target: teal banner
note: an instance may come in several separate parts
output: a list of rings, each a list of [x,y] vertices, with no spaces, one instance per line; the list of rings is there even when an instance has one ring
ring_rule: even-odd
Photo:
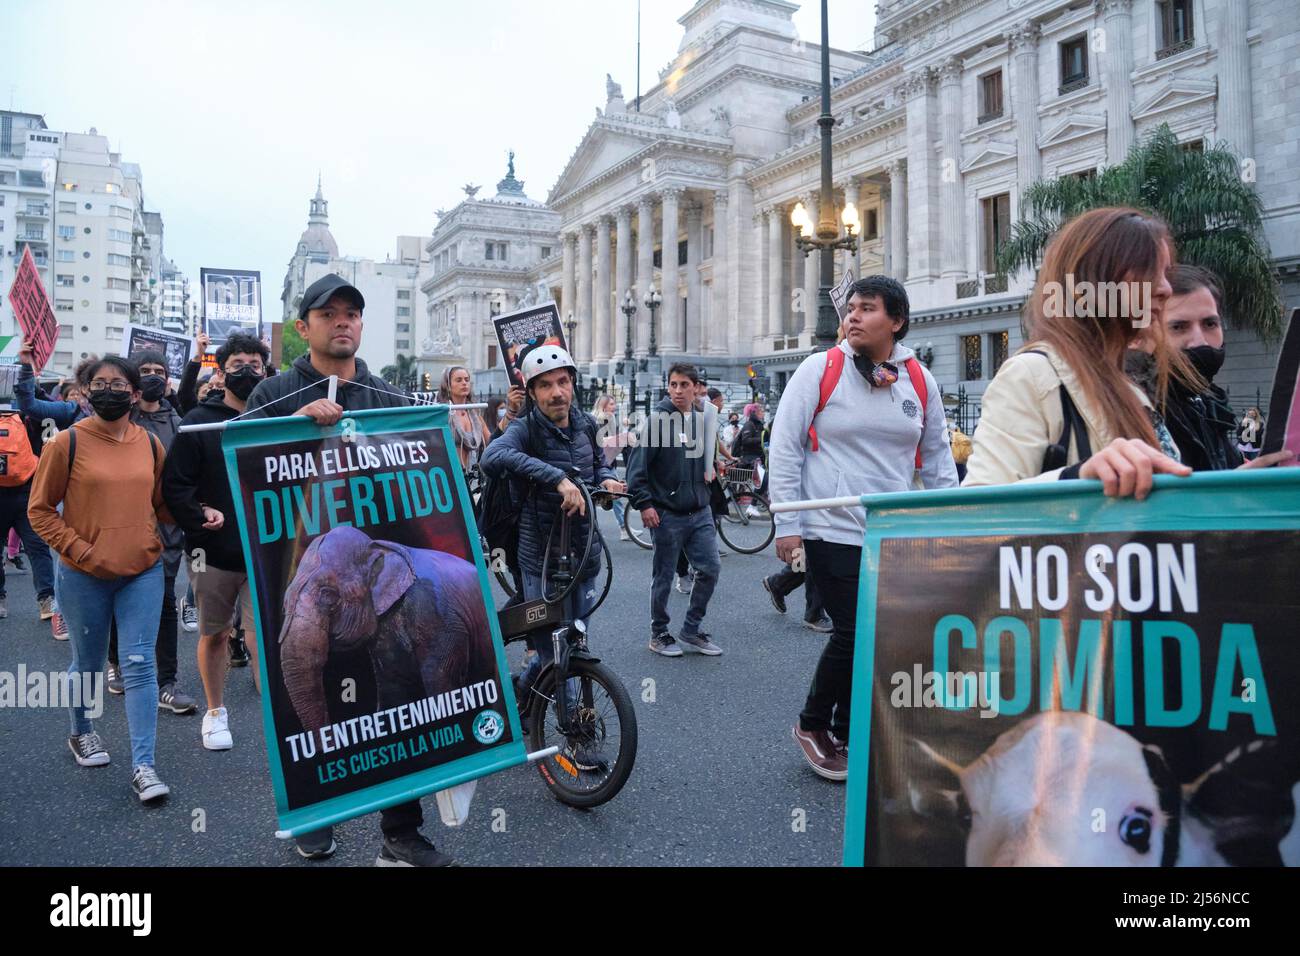
[[[223,442],[255,607],[265,735],[281,831],[295,835],[435,792],[525,762],[524,744],[479,539],[448,424],[446,406],[357,411],[330,428],[300,418],[234,422],[226,428]]]
[[[844,858],[845,865],[1300,866],[1300,697],[1300,586],[1300,474],[1292,469],[1158,477],[1147,501],[1106,499],[1097,482],[1077,481],[866,496],[851,710]]]

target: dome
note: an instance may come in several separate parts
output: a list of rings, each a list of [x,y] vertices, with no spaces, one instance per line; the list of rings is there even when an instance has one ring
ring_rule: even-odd
[[[316,261],[324,261],[339,257],[338,246],[328,227],[328,202],[323,198],[320,180],[318,176],[318,187],[310,206],[308,225],[300,237],[298,246],[299,252]]]

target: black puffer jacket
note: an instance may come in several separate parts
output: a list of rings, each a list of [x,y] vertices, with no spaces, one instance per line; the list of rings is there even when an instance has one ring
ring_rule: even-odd
[[[479,465],[488,478],[500,479],[507,475],[523,483],[532,483],[521,496],[518,555],[521,569],[532,575],[541,575],[543,551],[562,498],[555,486],[574,469],[584,481],[597,485],[616,476],[596,451],[595,437],[597,426],[591,416],[577,408],[571,409],[568,429],[560,429],[534,406],[525,416],[512,422],[502,435],[488,445]],[[589,557],[580,577],[585,580],[597,574],[601,568],[600,536],[598,530]],[[580,547],[587,533],[587,519],[571,520],[571,534],[576,547]]]

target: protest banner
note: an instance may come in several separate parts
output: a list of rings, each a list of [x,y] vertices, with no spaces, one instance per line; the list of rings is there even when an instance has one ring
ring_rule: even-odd
[[[844,859],[845,865],[1300,865],[1296,805],[1300,789],[1300,703],[1290,691],[1300,679],[1300,646],[1295,639],[1295,569],[1300,563],[1300,475],[1291,470],[1159,477],[1148,500],[1106,498],[1096,482],[1062,482],[868,496],[854,667]]]
[[[21,261],[8,294],[9,300],[26,340],[32,343],[36,370],[42,369],[48,364],[58,338],[59,331],[57,322],[34,261],[29,245],[24,245]]]
[[[465,481],[454,452],[445,406],[359,411],[328,428],[297,417],[231,422],[222,440],[256,611],[265,734],[281,832],[295,835],[464,783],[526,761],[516,704]]]
[[[261,338],[260,271],[200,268],[200,276],[203,298],[203,313],[204,327],[210,339],[210,348],[215,352],[232,332],[243,331]]]
[[[511,385],[524,386],[524,378],[518,362],[528,348],[543,344],[557,345],[568,350],[555,303],[551,302],[539,306],[527,308],[492,319],[497,336],[503,363]]]
[[[844,275],[840,283],[830,290],[830,296],[840,322],[844,321],[848,311],[848,301],[852,292],[852,287],[855,281],[852,269],[845,269]]]
[[[139,354],[146,351],[157,351],[165,356],[169,377],[178,381],[183,375],[194,348],[193,342],[185,336],[160,329],[129,324],[124,329],[126,348],[126,358],[136,359]]]
[[[1276,367],[1267,413],[1266,426],[1261,453],[1266,454],[1288,449],[1300,454],[1300,309],[1294,309],[1292,314]],[[1283,464],[1300,467],[1300,456]]]

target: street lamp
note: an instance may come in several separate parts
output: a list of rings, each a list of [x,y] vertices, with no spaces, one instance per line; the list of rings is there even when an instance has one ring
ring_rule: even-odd
[[[917,350],[917,356],[920,361],[925,364],[927,368],[931,368],[934,358],[934,352],[932,342],[927,341],[924,346]]]
[[[567,334],[567,346],[572,356],[575,348],[574,337],[577,324],[576,320],[572,311],[568,311],[564,324]],[[579,389],[579,384],[576,380],[573,384],[576,392]]]
[[[625,293],[620,308],[626,318],[625,324],[626,328],[625,353],[624,363],[620,363],[619,373],[622,374],[625,370],[629,377],[629,413],[631,409],[631,404],[635,399],[636,368],[633,359],[633,318],[637,310],[637,306],[633,292],[629,289]]]
[[[834,209],[834,191],[832,177],[832,132],[835,122],[831,109],[830,63],[827,0],[821,0],[821,99],[822,111],[818,121],[821,143],[821,174],[818,223],[814,224],[802,202],[796,204],[791,214],[791,221],[798,231],[796,239],[799,249],[807,254],[816,251],[821,253],[815,351],[823,351],[835,345],[838,320],[830,295],[834,272],[834,251],[842,248],[856,253],[861,225],[858,211],[852,203],[846,204],[841,217],[846,235],[841,236]]]
[[[650,325],[649,348],[648,353],[651,358],[657,356],[656,333],[656,323],[655,318],[657,310],[662,303],[662,296],[652,284],[645,294],[643,301],[646,307],[650,312]]]

